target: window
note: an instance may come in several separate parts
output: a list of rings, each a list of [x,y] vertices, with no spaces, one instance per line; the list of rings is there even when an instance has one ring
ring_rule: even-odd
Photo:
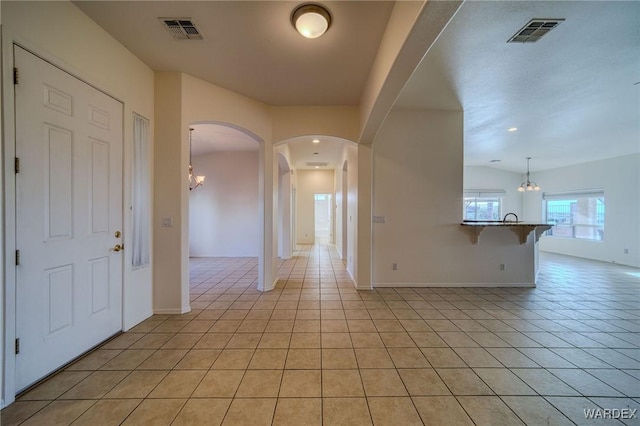
[[[150,244],[151,240],[150,235],[150,196],[149,141],[149,120],[134,113],[134,120],[133,124],[134,132],[134,142],[132,180],[132,211],[133,215],[132,232],[132,263],[133,269],[149,266],[150,258]]]
[[[464,210],[463,214],[464,220],[477,220],[481,221],[496,220],[500,220],[502,216],[501,215],[502,199],[505,195],[505,190],[465,190],[464,195]]]
[[[545,205],[545,222],[556,225],[545,233],[550,236],[583,239],[602,241],[604,237],[605,203],[604,190],[592,190],[555,194],[543,194]]]

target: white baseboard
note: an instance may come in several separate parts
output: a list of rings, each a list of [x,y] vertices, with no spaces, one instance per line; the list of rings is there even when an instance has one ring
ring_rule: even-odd
[[[469,288],[501,288],[499,287],[508,288],[532,288],[536,287],[535,283],[375,283],[373,288],[388,288],[399,287],[407,288],[405,287],[425,288],[434,287],[441,288],[445,287],[460,288],[468,287]]]
[[[190,306],[186,311],[183,309],[154,309],[153,312],[154,314],[163,315],[169,314],[172,315],[178,315],[187,313],[191,311]]]

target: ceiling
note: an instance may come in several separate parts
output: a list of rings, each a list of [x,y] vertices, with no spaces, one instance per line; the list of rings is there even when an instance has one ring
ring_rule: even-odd
[[[640,152],[640,83],[640,3],[636,1],[466,1],[433,45],[397,99],[395,107],[464,110],[465,165],[490,166],[524,174],[527,157],[532,157],[531,171],[541,170]],[[329,32],[317,39],[306,39],[297,34],[288,20],[301,1],[73,1],[76,5],[154,70],[184,72],[270,105],[357,105],[393,6],[393,1],[324,1],[334,18]],[[194,135],[194,155],[210,150],[257,149],[257,143],[242,132],[217,125],[206,125]],[[305,137],[289,143],[294,167],[306,167],[307,161],[325,161],[335,166],[341,152],[339,140],[325,139],[317,148]],[[561,24],[535,44],[505,43],[509,38],[532,18],[564,18]],[[157,17],[191,17],[204,36],[204,40],[178,41],[172,39]],[[517,132],[506,131],[517,126]]]
[[[462,6],[425,57],[397,100],[396,108],[464,109],[465,165],[494,167],[519,172],[526,171],[526,157],[531,157],[531,171],[542,170],[640,152],[640,24],[640,2],[542,1],[505,2],[499,1],[467,1]],[[506,43],[509,38],[533,18],[561,18],[566,19],[536,43]],[[512,132],[506,131],[513,126],[519,130]]]
[[[339,164],[342,157],[344,146],[348,142],[338,138],[323,136],[309,136],[292,139],[288,141],[290,157],[293,164],[289,166],[296,169],[341,169],[343,164]],[[327,165],[317,167],[312,164],[310,165],[306,163],[327,163]],[[317,143],[313,143],[314,139],[320,141]]]
[[[394,1],[325,1],[321,2],[332,14],[332,25],[326,34],[316,39],[307,39],[299,35],[290,22],[290,13],[304,0],[296,1],[74,1],[75,5],[155,71],[181,71],[270,105],[358,105],[369,73],[393,6]],[[204,40],[174,40],[158,17],[191,18],[203,36]]]

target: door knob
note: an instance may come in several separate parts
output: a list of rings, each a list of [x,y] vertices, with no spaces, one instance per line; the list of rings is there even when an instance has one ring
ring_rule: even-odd
[[[124,245],[122,244],[116,244],[111,250],[115,252],[120,252],[118,251],[124,250]]]

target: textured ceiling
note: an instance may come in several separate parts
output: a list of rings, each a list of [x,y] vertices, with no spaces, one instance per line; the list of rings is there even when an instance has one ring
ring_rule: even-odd
[[[526,168],[526,157],[531,156],[531,170],[541,170],[640,152],[640,76],[640,2],[593,2],[589,1],[535,2],[497,2],[471,1],[464,4],[428,53],[399,98],[395,108],[463,109],[464,113],[465,164],[494,167],[523,173]],[[567,19],[536,43],[524,44],[505,43],[509,38],[532,18],[562,18]],[[510,127],[518,128],[517,132],[507,132]]]
[[[527,157],[532,156],[531,171],[541,170],[640,152],[640,83],[640,11],[640,1],[466,1],[425,57],[396,102],[395,108],[423,108],[464,110],[465,165],[489,166],[524,173]],[[271,105],[359,105],[368,74],[394,3],[383,1],[343,1],[323,2],[333,14],[333,25],[325,35],[312,41],[299,36],[288,22],[291,11],[301,2],[279,1],[82,1],[74,3],[153,69],[184,72]],[[532,18],[565,18],[558,27],[534,44],[506,44],[507,40]],[[157,17],[191,17],[205,37],[203,41],[174,41]],[[225,145],[225,149],[247,149],[255,144],[248,136],[217,126],[208,128],[207,141]],[[317,159],[309,140],[290,144],[296,167]],[[339,151],[331,140],[322,154],[331,165],[339,160],[328,156]],[[194,153],[202,148],[195,142]],[[518,132],[506,131],[517,126]]]

